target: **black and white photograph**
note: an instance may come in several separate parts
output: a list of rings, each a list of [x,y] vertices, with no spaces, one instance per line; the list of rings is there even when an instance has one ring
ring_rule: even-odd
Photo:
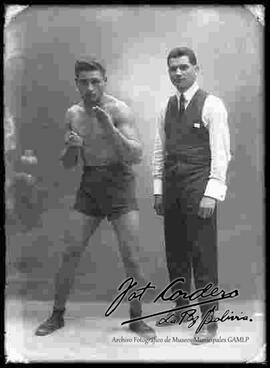
[[[4,346],[5,362],[20,363],[134,362],[145,363],[266,363],[265,258],[264,114],[265,108],[264,69],[264,5],[142,5],[5,5],[3,62],[4,66],[4,100],[3,127],[5,242]]]

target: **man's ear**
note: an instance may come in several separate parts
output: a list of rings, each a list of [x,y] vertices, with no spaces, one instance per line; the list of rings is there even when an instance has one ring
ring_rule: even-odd
[[[104,81],[107,82],[107,76],[104,76]]]
[[[200,70],[199,65],[195,65],[195,70],[196,74],[198,74]]]

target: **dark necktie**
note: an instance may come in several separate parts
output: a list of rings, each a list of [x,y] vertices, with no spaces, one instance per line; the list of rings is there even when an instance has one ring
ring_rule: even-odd
[[[180,97],[179,113],[179,115],[183,115],[182,114],[185,110],[185,98],[183,94],[181,94]]]

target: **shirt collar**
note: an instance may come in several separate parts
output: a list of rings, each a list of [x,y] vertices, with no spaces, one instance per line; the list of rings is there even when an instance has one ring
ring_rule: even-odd
[[[195,81],[188,90],[186,90],[183,94],[187,103],[189,103],[192,98],[195,94],[199,88],[198,83]],[[178,101],[180,100],[181,93],[177,90],[176,93]]]

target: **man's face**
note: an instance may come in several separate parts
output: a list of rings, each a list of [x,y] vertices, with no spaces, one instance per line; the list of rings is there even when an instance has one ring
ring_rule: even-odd
[[[183,56],[169,59],[169,69],[168,67],[169,74],[171,81],[176,88],[181,92],[183,92],[189,88],[195,81],[197,77],[198,70],[198,66],[196,65],[192,65],[189,60],[188,56],[185,55]]]
[[[81,71],[76,79],[76,84],[80,94],[85,103],[89,105],[95,104],[99,102],[104,92],[106,84],[106,77],[104,77],[101,71],[97,70],[91,71]]]

